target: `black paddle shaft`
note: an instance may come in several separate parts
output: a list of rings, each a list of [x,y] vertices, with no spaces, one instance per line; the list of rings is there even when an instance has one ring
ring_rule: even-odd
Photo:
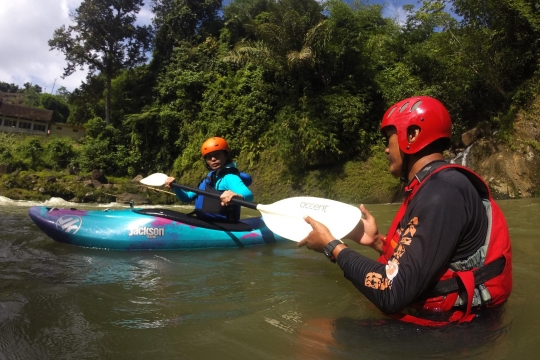
[[[175,183],[171,183],[170,186],[193,192],[202,195],[218,199],[220,199],[220,195],[216,193],[212,193],[207,191],[196,188],[193,188],[188,186],[182,185]],[[249,208],[257,210],[257,206],[258,204],[233,197],[231,201],[232,203]]]

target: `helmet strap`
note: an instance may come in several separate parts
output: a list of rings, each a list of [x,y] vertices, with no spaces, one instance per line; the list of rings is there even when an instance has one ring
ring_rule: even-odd
[[[404,183],[407,183],[408,181],[408,167],[409,159],[410,155],[406,154],[405,153],[402,163],[402,169],[400,177],[400,181]]]

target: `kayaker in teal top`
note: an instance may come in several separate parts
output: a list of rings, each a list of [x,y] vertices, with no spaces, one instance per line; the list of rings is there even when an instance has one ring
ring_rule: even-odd
[[[199,184],[199,189],[213,192],[220,193],[220,200],[215,199],[177,188],[173,190],[180,201],[185,202],[190,202],[195,200],[195,207],[194,214],[201,218],[212,220],[221,220],[238,221],[240,217],[240,206],[229,203],[234,196],[247,201],[253,201],[253,195],[248,187],[253,182],[249,174],[239,171],[230,157],[230,148],[225,139],[218,137],[213,137],[206,140],[203,144],[201,150],[202,155],[210,172]],[[175,178],[173,177],[168,177],[165,184],[168,188]]]

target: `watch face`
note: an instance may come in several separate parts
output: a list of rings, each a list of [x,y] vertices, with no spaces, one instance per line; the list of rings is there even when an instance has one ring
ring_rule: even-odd
[[[334,260],[332,253],[332,250],[328,248],[328,244],[327,247],[324,248],[324,253],[328,258],[331,262],[335,262],[335,258]]]
[[[324,248],[324,253],[327,257],[331,258],[332,256],[331,251],[330,251],[326,248]]]

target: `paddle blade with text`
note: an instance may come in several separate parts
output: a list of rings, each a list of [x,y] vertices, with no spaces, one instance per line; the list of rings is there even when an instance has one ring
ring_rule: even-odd
[[[305,222],[304,217],[309,216],[327,226],[332,234],[337,239],[341,239],[353,230],[360,220],[362,215],[361,211],[357,207],[336,201],[322,198],[312,197],[295,197],[281,200],[269,205],[258,204],[257,208],[261,213],[266,224],[272,231],[281,236],[294,241],[300,241],[306,237],[312,230],[311,226]]]

